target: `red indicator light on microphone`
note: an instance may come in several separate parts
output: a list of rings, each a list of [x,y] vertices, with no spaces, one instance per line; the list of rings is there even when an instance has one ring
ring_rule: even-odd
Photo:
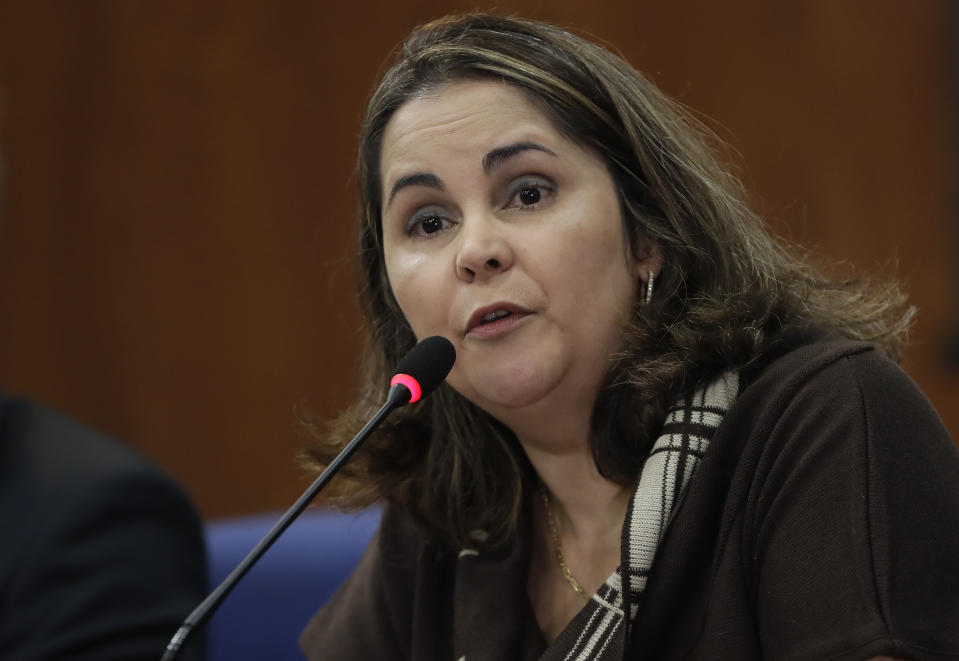
[[[403,385],[410,391],[411,395],[409,403],[416,403],[421,397],[421,387],[415,378],[407,374],[398,373],[393,376],[390,383],[391,387],[397,385]]]

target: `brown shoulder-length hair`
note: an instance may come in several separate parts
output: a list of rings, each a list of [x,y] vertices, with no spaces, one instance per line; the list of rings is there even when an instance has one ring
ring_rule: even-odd
[[[379,159],[384,131],[394,112],[406,102],[441,85],[459,80],[494,79],[521,89],[565,136],[603,158],[616,186],[629,237],[657,243],[664,257],[652,305],[635,304],[621,353],[612,357],[608,377],[594,407],[591,446],[597,467],[607,478],[626,484],[635,480],[670,403],[719,370],[749,366],[771,349],[785,328],[812,323],[873,343],[894,358],[911,315],[896,284],[874,289],[861,282],[824,278],[769,232],[746,204],[741,184],[715,158],[712,134],[626,62],[601,47],[552,25],[483,13],[445,17],[415,29],[370,100],[362,131],[358,157],[360,294],[369,333],[360,401],[325,428],[317,424],[307,455],[312,468],[324,467],[381,404],[393,367],[417,341],[393,296],[384,263],[381,222],[382,186]],[[340,480],[339,504],[359,507],[384,498],[412,514],[429,533],[458,546],[478,545],[477,529],[488,547],[504,542],[514,530],[525,489],[536,476],[510,429],[445,385],[424,402],[400,411],[361,450]]]

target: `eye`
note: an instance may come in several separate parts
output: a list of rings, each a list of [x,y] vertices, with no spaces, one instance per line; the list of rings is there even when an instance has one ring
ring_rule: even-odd
[[[549,201],[555,193],[555,187],[549,182],[540,178],[523,178],[510,187],[510,195],[505,208],[526,209],[536,208]]]
[[[443,227],[443,220],[437,216],[428,216],[420,221],[419,225],[423,233],[430,234],[440,231]]]
[[[451,227],[451,221],[435,211],[431,210],[426,211],[416,214],[411,218],[406,227],[406,232],[408,236],[413,236],[428,237]]]
[[[521,190],[518,194],[518,198],[521,203],[525,205],[530,205],[535,204],[540,201],[541,197],[540,191],[538,188],[530,187]]]

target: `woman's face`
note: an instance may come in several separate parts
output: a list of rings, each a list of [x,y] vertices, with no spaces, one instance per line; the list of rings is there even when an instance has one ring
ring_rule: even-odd
[[[561,135],[519,89],[495,81],[449,83],[400,107],[386,127],[379,164],[383,189],[382,223],[386,268],[393,293],[417,338],[440,334],[453,342],[458,358],[447,381],[462,395],[509,425],[511,416],[532,407],[545,413],[570,401],[594,401],[612,354],[622,343],[622,323],[634,301],[639,280],[649,268],[658,273],[658,252],[639,261],[627,244],[616,191],[602,160]]]

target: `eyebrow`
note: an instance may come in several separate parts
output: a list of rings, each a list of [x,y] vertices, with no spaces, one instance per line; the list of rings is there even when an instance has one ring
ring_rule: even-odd
[[[482,165],[484,173],[487,174],[493,169],[510,158],[524,151],[531,150],[540,151],[556,157],[554,152],[543,146],[533,142],[519,142],[497,148],[492,150],[485,155],[483,159]]]
[[[482,162],[483,173],[488,175],[493,169],[514,156],[525,151],[533,150],[557,156],[552,150],[533,142],[519,142],[496,148],[484,155]],[[422,186],[442,191],[445,190],[445,186],[439,177],[431,173],[413,173],[399,178],[393,185],[389,194],[386,206],[389,207],[396,194],[404,188],[415,186]]]
[[[441,191],[446,189],[443,183],[436,175],[430,173],[417,173],[401,177],[395,182],[390,192],[386,206],[388,207],[397,193],[404,188],[414,186],[423,186]]]

